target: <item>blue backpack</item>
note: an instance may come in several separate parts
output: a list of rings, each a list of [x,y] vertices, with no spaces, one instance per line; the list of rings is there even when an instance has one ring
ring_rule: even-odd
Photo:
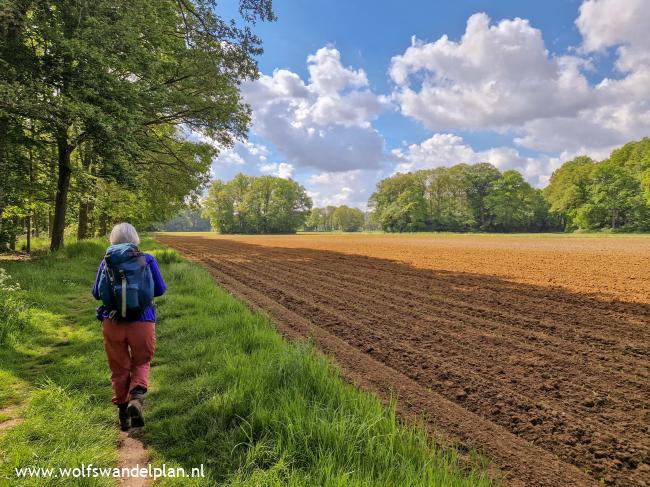
[[[134,244],[122,244],[112,245],[108,248],[104,258],[104,266],[100,277],[99,288],[100,297],[111,318],[130,320],[137,320],[140,315],[153,300],[154,288],[153,277],[145,256]]]

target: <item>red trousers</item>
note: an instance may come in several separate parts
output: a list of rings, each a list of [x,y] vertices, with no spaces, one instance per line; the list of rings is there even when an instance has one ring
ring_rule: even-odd
[[[122,404],[128,402],[130,398],[129,392],[138,385],[147,389],[150,364],[153,357],[156,343],[155,330],[155,323],[146,321],[122,322],[116,320],[104,319],[102,323],[105,349],[108,358],[108,362],[111,372],[111,380],[114,393],[112,400],[114,404]]]

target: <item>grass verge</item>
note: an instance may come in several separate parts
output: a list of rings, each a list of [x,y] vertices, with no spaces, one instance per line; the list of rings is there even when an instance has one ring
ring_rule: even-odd
[[[393,407],[385,407],[375,398],[344,382],[325,358],[306,345],[290,344],[280,337],[266,316],[253,313],[217,286],[205,270],[148,239],[142,247],[157,256],[170,291],[159,300],[158,349],[151,369],[151,385],[147,400],[145,440],[155,466],[204,467],[206,478],[158,480],[159,485],[314,486],[489,486],[483,465],[468,467],[453,449],[440,449],[430,443],[423,429],[399,424]],[[20,405],[23,423],[0,433],[0,480],[15,478],[14,468],[35,465],[45,467],[88,465],[110,466],[116,463],[115,447],[117,435],[100,329],[93,313],[93,303],[89,291],[104,245],[94,241],[70,245],[62,252],[26,262],[1,263],[21,286],[20,298],[27,307],[27,325],[12,331],[12,339],[0,349],[0,392],[0,409],[10,404]],[[111,485],[107,479],[79,479],[78,485]],[[44,485],[41,481],[24,481],[22,485]],[[76,485],[68,479],[59,485]]]

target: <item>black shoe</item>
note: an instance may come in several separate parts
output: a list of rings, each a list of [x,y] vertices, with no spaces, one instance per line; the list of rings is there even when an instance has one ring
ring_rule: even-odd
[[[142,415],[143,401],[143,394],[139,392],[132,394],[126,410],[130,418],[132,427],[144,427],[144,420]]]
[[[127,411],[127,403],[118,405],[118,413],[120,428],[123,431],[128,431],[131,426],[131,418]]]

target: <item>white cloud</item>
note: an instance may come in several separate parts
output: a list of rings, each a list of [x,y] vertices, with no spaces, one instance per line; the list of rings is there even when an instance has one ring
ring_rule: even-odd
[[[495,129],[516,125],[532,119],[570,115],[587,106],[589,99],[589,86],[580,69],[586,62],[574,56],[553,57],[546,50],[541,32],[524,19],[502,20],[493,26],[485,13],[477,13],[468,19],[465,33],[458,42],[451,41],[446,35],[434,42],[426,43],[413,38],[411,45],[403,54],[392,58],[389,74],[397,86],[394,95],[401,107],[402,113],[419,120],[432,130],[461,128],[480,129]]]
[[[278,163],[275,162],[273,163],[262,164],[258,166],[260,171],[264,174],[267,174],[275,176],[286,179],[288,179],[292,177],[294,171],[294,167],[290,164],[282,162]]]
[[[518,170],[532,184],[540,186],[553,169],[550,159],[546,158],[541,159],[523,156],[513,147],[497,147],[482,151],[476,151],[459,136],[451,134],[436,134],[419,144],[411,144],[405,149],[393,149],[393,154],[398,162],[393,172],[409,172],[424,169],[439,167],[446,167],[462,163],[473,164],[481,162],[489,162],[502,171],[513,169]]]
[[[270,152],[268,148],[262,144],[258,144],[248,141],[244,142],[236,142],[234,146],[225,149],[221,149],[217,156],[213,162],[213,166],[234,165],[238,165],[243,166],[247,164],[262,164],[266,162]]]
[[[324,207],[330,205],[335,206],[346,205],[363,209],[367,208],[367,201],[379,178],[379,173],[376,171],[360,170],[352,170],[343,172],[323,172],[310,176],[307,181],[308,192],[316,207]]]
[[[510,129],[518,134],[513,143],[522,147],[553,154],[584,149],[590,155],[598,156],[625,142],[650,135],[650,28],[650,6],[646,0],[587,0],[582,3],[576,24],[584,40],[574,55],[551,55],[546,49],[541,32],[524,19],[502,20],[492,25],[486,14],[475,14],[468,19],[465,33],[457,43],[444,36],[431,44],[413,39],[412,45],[403,54],[392,59],[389,73],[396,84],[394,97],[400,105],[402,113],[419,120],[431,130],[448,130],[456,128],[487,130]],[[616,48],[616,68],[622,76],[617,79],[605,78],[591,87],[582,72],[593,69],[597,59],[609,48]]]
[[[607,157],[612,149],[628,141],[650,135],[650,23],[650,0],[583,0],[576,22],[583,43],[564,52],[549,53],[541,32],[524,19],[490,21],[486,14],[478,13],[469,17],[464,35],[456,41],[443,36],[431,43],[413,38],[411,47],[391,60],[389,74],[396,86],[389,97],[372,92],[365,70],[344,64],[339,51],[331,46],[321,48],[306,59],[309,76],[306,80],[290,70],[280,69],[242,86],[242,96],[253,108],[252,133],[265,144],[244,143],[222,153],[215,163],[221,175],[242,171],[291,177],[295,174],[306,186],[318,206],[346,204],[363,207],[386,163],[392,159],[396,171],[487,161],[502,169],[517,169],[533,184],[541,186],[562,162],[584,153],[598,160]],[[373,126],[374,120],[392,103],[397,104],[403,114],[422,122],[433,134],[423,142],[386,152],[383,137]],[[461,137],[452,133],[456,128],[513,135],[512,145],[477,151]],[[616,70],[611,76],[593,81],[604,56],[613,56]],[[533,158],[523,148],[538,152]]]
[[[550,152],[564,152],[576,153],[582,151],[595,158],[605,158],[612,149],[623,143],[650,135],[650,28],[650,4],[644,0],[587,0],[582,3],[576,24],[584,40],[578,51],[583,55],[596,60],[610,48],[616,48],[616,68],[621,75],[618,79],[605,78],[590,90],[590,102],[588,106],[569,116],[547,118],[528,121],[521,128],[522,136],[515,139],[516,144],[532,149]]]
[[[268,174],[284,178],[288,178],[292,177],[294,169],[292,165],[285,162],[277,162],[269,160],[271,156],[271,152],[268,147],[263,144],[248,141],[244,142],[238,142],[231,148],[223,149],[213,161],[212,168],[212,176],[221,179],[228,179],[238,172],[243,172],[247,174],[253,174],[257,172],[264,174]]]
[[[356,71],[351,68],[346,68],[342,65],[339,51],[331,47],[323,47],[314,54],[308,56],[307,60],[309,64],[310,81],[314,90],[315,91],[324,95],[330,95],[335,96],[340,92],[349,87],[363,87],[368,85],[368,81],[365,73],[362,69]]]
[[[641,64],[650,65],[650,6],[646,0],[587,0],[582,3],[576,24],[583,38],[583,52],[602,52],[611,47],[617,46],[617,68],[622,72],[635,70]]]
[[[277,70],[270,76],[262,74],[261,79],[242,85],[243,98],[253,107],[252,132],[269,140],[290,163],[297,167],[311,167],[326,171],[343,171],[352,169],[379,167],[384,148],[384,139],[370,124],[386,105],[386,100],[366,89],[368,81],[365,72],[343,66],[340,59],[340,53],[333,47],[324,47],[308,57],[309,83],[305,84],[296,73],[286,70]]]

